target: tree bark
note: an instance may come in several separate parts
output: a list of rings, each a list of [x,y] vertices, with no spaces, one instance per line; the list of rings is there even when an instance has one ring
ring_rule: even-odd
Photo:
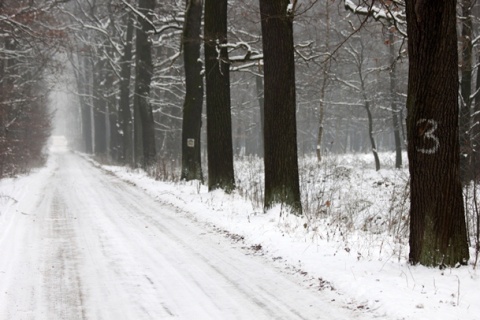
[[[76,63],[73,59],[73,55],[71,58],[71,63],[73,67],[78,93],[79,91],[79,98],[81,121],[81,131],[84,148],[83,151],[86,153],[91,154],[93,150],[92,138],[91,107],[88,103],[86,98],[89,94],[87,91],[87,84],[89,83],[88,76],[89,69],[87,65],[87,59],[77,53],[77,59]]]
[[[394,137],[395,145],[395,168],[400,169],[402,166],[402,141],[400,132],[401,128],[401,121],[399,109],[397,102],[397,77],[395,53],[395,38],[394,34],[391,30],[389,33],[389,45],[390,67],[390,94],[391,102],[392,120]]]
[[[368,134],[372,151],[374,157],[375,167],[376,171],[380,170],[380,162],[378,154],[378,152],[373,133],[373,119],[372,114],[370,108],[370,103],[365,93],[364,94],[364,106],[367,113],[368,125]],[[366,90],[363,87],[363,82],[362,85],[362,90]]]
[[[324,126],[325,104],[326,90],[329,84],[330,80],[329,72],[331,65],[329,60],[323,64],[322,69],[322,74],[323,76],[320,91],[319,113],[318,120],[318,129],[316,151],[317,159],[320,163],[322,159],[322,145]],[[325,3],[325,12],[326,16],[325,19],[326,23],[325,36],[325,46],[327,50],[329,50],[330,44],[330,33],[331,29],[330,24],[330,4],[327,0]]]
[[[198,180],[203,181],[201,162],[201,137],[202,115],[203,93],[203,78],[201,74],[202,66],[200,58],[201,37],[200,39],[202,12],[202,1],[198,0],[188,0],[187,5],[183,35],[182,42],[184,53],[184,58],[186,89],[185,99],[183,109],[182,132],[182,171],[181,178],[187,180]]]
[[[406,8],[408,29],[409,75],[407,106],[407,128],[411,202],[410,215],[410,250],[409,259],[412,264],[419,263],[428,266],[451,266],[468,263],[469,255],[459,166],[458,99],[458,62],[456,20],[456,0],[439,1],[429,0],[406,0]]]
[[[258,154],[260,157],[264,157],[264,122],[265,124],[264,117],[264,89],[263,76],[260,74],[263,74],[263,66],[259,64],[259,71],[258,69],[259,74],[255,75],[256,85],[256,89],[257,99],[259,104],[260,126],[260,134],[258,146]]]
[[[460,69],[461,73],[460,90],[461,95],[460,114],[460,166],[462,182],[465,183],[472,180],[473,176],[471,134],[471,97],[472,92],[473,50],[473,46],[472,42],[473,38],[472,9],[472,0],[461,0],[462,16],[460,45],[461,57],[461,65]]]
[[[260,0],[260,5],[263,51],[264,55],[265,117],[265,131],[264,142],[265,154],[264,158],[265,168],[265,201],[264,206],[267,210],[277,203],[284,204],[292,209],[292,213],[302,215],[302,210],[299,186],[297,148],[296,123],[296,99],[295,76],[293,32],[293,10],[286,11],[291,1],[287,0]]]
[[[323,123],[324,121],[325,107],[325,103],[326,89],[328,81],[326,77],[328,77],[326,70],[325,68],[323,74],[324,77],[322,81],[322,84],[320,94],[319,110],[318,125],[317,143],[316,147],[316,151],[317,161],[321,163],[322,157],[322,152],[321,148],[323,137],[323,131],[324,127]]]
[[[474,169],[474,176],[477,182],[480,180],[480,97],[478,93],[475,99],[474,110],[472,121],[472,145],[473,153],[472,166]],[[480,72],[477,71],[476,84],[476,91],[478,92],[480,89]],[[480,49],[476,49],[478,50],[477,55],[477,61],[480,61]]]
[[[132,145],[133,147],[132,134],[132,116],[130,108],[130,89],[131,67],[133,54],[132,53],[133,46],[132,39],[133,41],[134,21],[130,15],[126,18],[128,19],[125,43],[123,55],[121,59],[121,69],[119,111],[119,122],[122,133],[122,159],[125,164],[133,166],[133,152]]]
[[[92,64],[92,83],[93,95],[94,137],[94,154],[101,157],[106,156],[107,151],[106,136],[107,138],[106,113],[106,101],[104,98],[104,93],[105,87],[102,83],[106,74],[105,71],[105,64],[102,60]]]
[[[230,193],[235,187],[233,160],[232,131],[230,89],[230,80],[227,48],[220,46],[227,43],[227,0],[205,0],[205,29],[204,33],[205,47],[206,100],[207,118],[208,171],[208,182],[209,190],[220,188]]]
[[[138,21],[140,28],[137,29],[136,36],[136,63],[134,109],[134,113],[135,119],[134,123],[135,147],[135,164],[146,169],[156,163],[156,152],[154,122],[152,108],[149,102],[150,88],[153,71],[152,54],[152,44],[149,38],[149,33],[153,29],[150,23],[153,18],[153,12],[155,5],[155,0],[139,0],[139,10],[144,16],[138,16]]]

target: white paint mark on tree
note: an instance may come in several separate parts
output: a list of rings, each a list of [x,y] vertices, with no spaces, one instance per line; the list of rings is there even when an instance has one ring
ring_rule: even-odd
[[[423,141],[425,142],[428,140],[433,140],[434,144],[432,147],[428,148],[421,148],[417,147],[416,150],[419,152],[426,154],[433,154],[437,152],[440,146],[440,142],[437,136],[434,134],[437,128],[438,128],[438,124],[435,120],[431,119],[421,119],[417,121],[417,127],[423,126],[422,127],[422,131]]]

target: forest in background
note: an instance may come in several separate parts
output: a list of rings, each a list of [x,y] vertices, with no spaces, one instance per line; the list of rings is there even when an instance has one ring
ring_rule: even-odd
[[[300,12],[295,18],[294,31],[297,96],[298,150],[303,155],[316,152],[320,122],[324,129],[321,146],[323,152],[343,153],[348,152],[371,152],[372,147],[369,136],[369,113],[365,108],[365,101],[369,102],[373,132],[379,150],[395,150],[392,117],[392,96],[398,108],[399,118],[404,119],[406,115],[403,110],[406,98],[407,66],[406,44],[404,37],[391,27],[374,20],[370,21],[345,9],[343,1],[316,1],[299,7]],[[231,92],[233,148],[235,155],[263,155],[260,101],[264,91],[257,78],[262,78],[262,66],[261,57],[262,47],[258,1],[236,1],[228,7],[228,32],[231,66]],[[181,48],[185,9],[185,1],[163,1],[156,5],[156,30],[152,38],[154,69],[149,100],[153,109],[158,156],[165,159],[177,159],[181,157],[182,108],[185,97],[184,63]],[[87,61],[74,62],[73,68],[80,70],[102,70],[96,66],[102,62],[106,65],[105,72],[112,75],[114,86],[106,86],[114,92],[106,92],[99,96],[104,99],[116,94],[117,101],[112,101],[108,106],[117,106],[120,92],[119,76],[127,33],[127,20],[132,14],[122,1],[97,1],[96,6],[88,6],[94,2],[79,1],[75,6],[79,13],[75,15],[83,34],[77,42],[78,49],[73,58],[82,58]],[[111,143],[108,152],[102,152],[98,142],[96,152],[115,159],[115,143]],[[393,67],[398,78],[394,95],[391,90],[390,74]],[[88,100],[84,102],[91,106],[97,98],[94,92],[79,95]],[[84,150],[90,150],[82,137],[72,136]],[[79,69],[79,63],[91,63],[91,68]],[[79,127],[79,117],[75,116],[71,121]],[[101,87],[91,85],[90,90],[100,91]],[[402,140],[406,139],[404,126],[401,130]],[[72,101],[72,108],[78,111],[78,104]]]

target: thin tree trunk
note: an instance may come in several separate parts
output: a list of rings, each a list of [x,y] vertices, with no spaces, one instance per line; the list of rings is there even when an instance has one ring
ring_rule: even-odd
[[[367,114],[368,122],[368,134],[370,142],[372,152],[374,157],[375,167],[376,171],[380,170],[380,162],[377,148],[373,133],[373,119],[372,114],[370,108],[370,104],[365,95],[364,96],[364,101],[365,105],[364,106],[366,110]]]
[[[317,138],[316,153],[318,162],[321,162],[322,158],[322,149],[321,149],[323,137],[325,106],[326,89],[327,89],[329,82],[329,78],[330,62],[326,62],[323,66],[323,72],[322,84],[320,90],[319,114],[318,121],[318,133]],[[330,4],[327,0],[325,3],[325,11],[326,15],[325,20],[326,20],[325,41],[325,46],[328,50],[330,46]]]
[[[85,97],[87,94],[87,76],[86,72],[89,70],[85,62],[86,58],[82,57],[77,54],[77,63],[73,62],[73,57],[71,57],[71,63],[74,70],[74,74],[76,82],[79,95],[81,126],[82,141],[84,146],[84,152],[90,154],[93,152],[92,139],[92,133],[91,114],[90,116],[91,109],[87,102]]]
[[[227,42],[227,0],[205,0],[205,29],[204,33],[205,47],[206,98],[207,120],[208,173],[208,182],[209,190],[220,188],[230,193],[235,187],[233,160],[231,111],[230,90],[230,80],[227,48],[219,46]]]
[[[321,148],[323,136],[323,131],[324,127],[323,122],[324,122],[325,104],[326,89],[328,81],[326,78],[328,76],[326,71],[325,73],[324,71],[324,77],[322,81],[322,85],[320,95],[319,109],[318,128],[317,142],[316,149],[316,153],[318,162],[321,162],[322,158],[322,153]]]
[[[116,107],[115,95],[109,99],[108,106],[109,112],[110,134],[110,152],[111,160],[117,163],[123,163],[123,158],[121,153],[122,149],[122,138],[121,133],[119,127],[119,111]]]
[[[107,148],[106,139],[107,133],[106,122],[107,124],[106,115],[106,101],[104,98],[104,94],[105,86],[100,83],[104,81],[105,71],[105,66],[103,61],[99,61],[96,63],[92,64],[92,77],[93,99],[94,131],[94,154],[101,157],[106,156]]]
[[[259,105],[260,123],[260,134],[258,146],[259,148],[258,153],[262,158],[264,155],[264,131],[265,133],[264,126],[264,83],[263,76],[259,75],[264,72],[263,71],[263,67],[259,64],[259,71],[258,69],[259,74],[255,76],[256,84],[256,89],[257,97]]]
[[[116,115],[117,111],[115,107],[114,84],[114,71],[109,63],[105,63],[105,67],[103,85],[103,93],[101,98],[104,102],[105,106],[105,132],[106,158],[108,162],[115,160],[116,140],[117,128]],[[105,49],[108,56],[113,56],[112,48],[110,44],[106,44]]]
[[[84,139],[86,147],[86,152],[92,154],[94,153],[93,147],[94,143],[93,134],[94,129],[93,122],[93,111],[91,97],[92,97],[90,84],[92,83],[91,76],[91,69],[89,65],[92,61],[84,56],[82,60],[83,61],[84,75],[81,80],[83,82],[82,86],[83,86],[82,96],[84,93],[86,97],[83,100],[82,116],[84,121],[83,123]]]
[[[134,167],[143,167],[144,162],[143,139],[143,124],[141,118],[138,99],[135,94],[134,99],[133,118],[133,124],[134,130],[133,129],[134,152]]]
[[[370,102],[367,96],[365,85],[365,78],[363,77],[362,66],[361,61],[358,67],[359,75],[361,86],[361,92],[363,99],[364,103],[364,107],[367,113],[368,125],[368,135],[372,152],[374,157],[375,167],[376,171],[380,170],[380,162],[377,148],[373,132],[373,118],[372,113],[370,107]],[[362,46],[362,51],[361,56],[363,56],[363,43]]]
[[[395,38],[394,34],[391,30],[389,33],[389,44],[390,66],[390,96],[391,102],[392,120],[394,137],[395,145],[395,151],[396,155],[395,160],[395,168],[402,168],[402,140],[400,134],[400,128],[401,124],[400,121],[399,108],[397,102],[397,77],[395,53]]]
[[[110,108],[109,101],[110,100],[106,100],[105,103],[105,139],[106,155],[106,159],[109,163],[112,159],[112,133],[111,131],[114,126],[111,122],[112,113]]]

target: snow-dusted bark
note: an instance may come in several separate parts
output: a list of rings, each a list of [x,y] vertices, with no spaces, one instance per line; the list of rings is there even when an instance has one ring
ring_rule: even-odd
[[[200,37],[202,17],[202,1],[196,0],[189,0],[187,5],[182,43],[184,54],[185,82],[185,99],[183,107],[182,134],[182,174],[181,178],[187,180],[199,180],[203,181],[201,162],[201,145],[200,140],[201,136],[202,116],[203,96],[204,92],[202,70],[202,64],[200,60],[200,50],[202,41]]]
[[[140,167],[147,168],[155,164],[156,160],[156,150],[154,122],[152,108],[148,98],[149,98],[153,73],[152,50],[152,42],[149,38],[154,29],[152,25],[153,15],[153,11],[155,7],[155,0],[139,0],[138,10],[142,15],[137,15],[137,19],[139,27],[136,33],[136,57],[134,105],[134,131],[135,153],[135,164]]]
[[[230,88],[230,64],[228,60],[228,55],[227,48],[220,45],[227,43],[227,0],[205,0],[205,30],[204,34],[205,48],[206,105],[207,113],[208,176],[208,183],[210,191],[219,188],[229,192],[235,188],[235,182],[233,164],[232,134]]]

